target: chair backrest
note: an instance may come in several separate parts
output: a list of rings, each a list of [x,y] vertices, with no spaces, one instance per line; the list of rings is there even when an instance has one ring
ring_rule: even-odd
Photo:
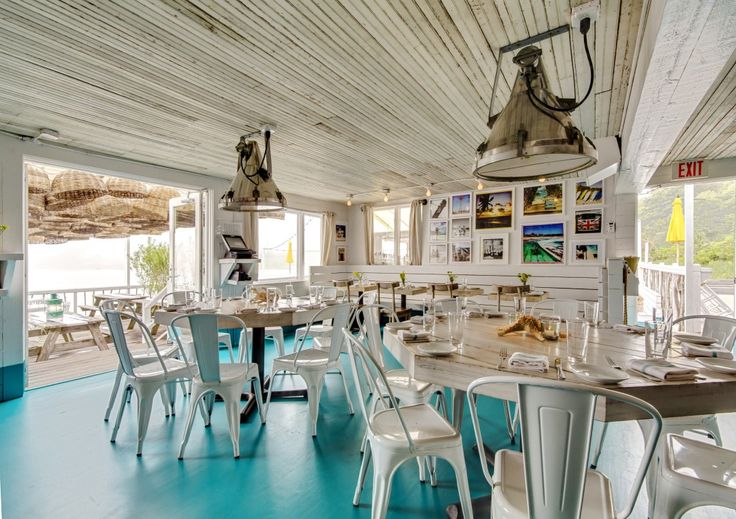
[[[375,304],[378,294],[377,290],[373,290],[371,291],[363,292],[361,296],[358,299],[357,304],[370,305]]]
[[[349,330],[344,328],[343,333],[348,346],[348,352],[353,378],[359,398],[359,405],[369,431],[375,434],[367,409],[366,403],[369,398],[377,399],[378,409],[389,409],[396,413],[410,450],[414,451],[414,445],[396,399],[393,394],[380,364],[370,351],[355,338]]]
[[[171,304],[180,305],[187,305],[198,300],[200,298],[199,295],[196,291],[186,290],[181,290],[177,291],[174,291],[167,293],[162,296],[161,301],[162,306],[166,306],[168,302],[167,300],[171,298]]]
[[[336,300],[337,298],[337,287],[325,286],[323,289],[322,295],[322,299],[325,300]]]
[[[390,321],[398,321],[397,317],[394,311],[387,305],[372,304],[360,306],[355,309],[355,320],[360,330],[362,338],[371,354],[379,363],[382,367],[384,365],[383,344],[380,326],[381,313],[388,314]]]
[[[349,302],[335,305],[328,306],[316,313],[306,328],[304,337],[309,337],[310,330],[313,325],[328,319],[332,319],[332,332],[330,338],[330,345],[328,357],[329,361],[336,361],[339,357],[344,341],[342,330],[346,328],[351,314],[352,306]],[[303,348],[305,341],[303,340],[299,342],[297,353],[294,358],[294,364],[296,365],[299,355]]]
[[[730,350],[736,349],[736,319],[724,316],[710,315],[693,315],[691,316],[684,316],[674,320],[672,323],[672,329],[675,330],[677,325],[681,323],[685,324],[687,321],[702,320],[702,326],[701,333],[706,336],[716,338],[721,345]]]
[[[125,333],[125,327],[122,321],[123,317],[133,320],[138,326],[146,342],[155,352],[162,369],[166,372],[167,370],[162,358],[148,327],[133,313],[128,313],[117,309],[111,310],[101,308],[102,314],[108,325],[119,360],[124,373],[129,376],[134,376],[134,369],[136,365],[130,352]]]
[[[534,315],[543,314],[553,315],[559,317],[564,321],[571,321],[580,317],[581,307],[581,303],[576,300],[568,300],[558,299],[560,300],[545,301],[537,303],[533,306],[530,313]]]
[[[579,519],[585,483],[596,399],[599,396],[635,407],[653,419],[654,425],[647,439],[644,452],[626,506],[617,513],[617,517],[628,517],[631,513],[653,454],[662,426],[662,418],[653,406],[635,397],[608,389],[556,381],[516,376],[491,377],[479,378],[470,384],[467,394],[474,429],[480,453],[484,452],[476,402],[480,394],[490,390],[489,386],[516,384],[520,416],[522,443],[524,447],[524,464],[529,517],[540,519]],[[485,457],[480,454],[482,469],[489,484],[493,484]]]
[[[457,312],[458,298],[443,298],[441,299],[435,299],[434,303],[436,312],[444,313],[453,312]]]

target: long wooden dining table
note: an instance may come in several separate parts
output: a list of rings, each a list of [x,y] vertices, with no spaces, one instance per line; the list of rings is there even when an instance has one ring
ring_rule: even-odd
[[[502,318],[481,318],[467,319],[462,347],[448,356],[432,356],[421,353],[418,343],[406,343],[398,338],[397,332],[385,329],[383,339],[386,347],[414,378],[450,388],[453,393],[453,424],[459,429],[462,422],[462,411],[467,387],[475,379],[486,376],[515,374],[556,380],[558,374],[553,366],[547,373],[519,371],[509,368],[499,369],[500,353],[504,347],[509,355],[517,351],[548,355],[551,365],[556,357],[561,357],[566,381],[591,386],[601,386],[584,380],[569,370],[566,360],[566,340],[542,342],[520,331],[500,337],[496,330],[508,322]],[[696,380],[669,382],[653,381],[628,369],[629,379],[615,385],[604,386],[635,396],[652,404],[664,418],[723,413],[736,411],[736,376],[707,370],[691,358],[683,357],[675,345],[669,358],[673,363],[699,369],[699,374]],[[626,367],[628,360],[645,357],[644,340],[642,336],[603,327],[590,329],[586,362],[607,366],[605,356],[611,357],[619,366]],[[595,419],[607,422],[633,420],[647,417],[628,406],[598,397]],[[489,396],[505,400],[516,401],[516,388],[498,385],[488,392]],[[486,496],[473,500],[474,516],[487,517],[490,512],[490,497]],[[433,333],[436,340],[448,340],[447,323],[438,322]],[[447,513],[451,519],[463,517],[458,503],[448,506]],[[493,452],[489,450],[485,454],[489,462],[493,462]]]

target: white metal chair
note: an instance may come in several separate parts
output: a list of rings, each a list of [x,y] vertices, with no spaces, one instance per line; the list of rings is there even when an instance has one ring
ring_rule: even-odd
[[[249,382],[255,380],[255,396],[262,424],[265,422],[258,365],[248,361],[247,351],[242,363],[233,363],[221,364],[219,360],[218,342],[218,324],[226,319],[229,327],[242,329],[240,348],[247,348],[242,338],[247,328],[241,319],[233,316],[221,316],[213,314],[194,314],[177,316],[171,323],[177,341],[179,341],[178,326],[179,321],[186,321],[191,332],[196,362],[196,373],[192,380],[192,391],[186,425],[178,456],[179,460],[183,459],[185,448],[188,442],[197,408],[201,399],[211,394],[219,395],[224,401],[235,458],[239,458],[240,407],[240,398],[244,385]],[[207,411],[206,425],[209,425],[209,417],[212,411],[210,398]]]
[[[103,315],[109,327],[122,369],[126,377],[115,424],[112,433],[110,441],[115,443],[125,405],[127,395],[130,390],[134,391],[137,397],[138,407],[137,456],[142,455],[142,446],[148,427],[154,396],[159,390],[166,391],[166,385],[184,379],[191,379],[192,375],[191,366],[184,360],[163,357],[154,341],[148,328],[138,317],[132,314],[126,314],[118,310],[102,310]],[[122,317],[134,320],[155,352],[157,362],[153,362],[142,365],[135,364],[129,350],[122,321]],[[162,393],[162,398],[166,408],[168,398]]]
[[[531,309],[530,313],[534,315],[545,314],[553,315],[559,317],[564,321],[576,320],[580,315],[582,302],[575,300],[556,299],[549,301],[542,301],[534,304]],[[544,307],[549,306],[549,308]]]
[[[401,406],[392,391],[391,386],[378,360],[351,334],[345,329],[344,335],[348,345],[350,362],[359,397],[359,404],[367,426],[368,446],[362,460],[353,501],[354,506],[358,506],[369,463],[373,460],[373,474],[372,519],[381,519],[386,516],[390,495],[392,478],[397,468],[407,460],[439,457],[447,460],[454,470],[464,518],[473,519],[473,514],[461,435],[436,409],[425,403],[406,404]],[[373,412],[367,411],[366,404],[368,395],[364,393],[362,383],[366,384],[375,399],[380,401],[380,408]]]
[[[395,397],[404,405],[430,403],[433,396],[437,395],[436,408],[442,411],[443,415],[447,416],[447,406],[442,387],[413,378],[406,369],[400,368],[384,371],[384,376]],[[380,316],[382,312],[390,315],[390,321],[397,321],[396,314],[386,305],[365,305],[355,310],[355,317],[361,331],[360,338],[377,361],[383,370],[385,369],[384,356],[384,347],[380,327]],[[429,471],[431,486],[437,486],[435,460],[426,460]],[[425,469],[425,459],[417,458],[419,470],[419,478],[422,483],[426,480]],[[371,406],[371,414],[373,413],[379,400],[374,399]],[[367,439],[367,433],[360,448],[362,453],[365,449]]]
[[[736,510],[736,488],[734,472],[736,465],[736,452],[725,449],[675,434],[668,434],[663,440],[665,444],[658,477],[653,519],[678,519],[690,509],[702,506],[715,505]]]
[[[283,327],[279,326],[275,326],[271,327],[266,327],[264,336],[267,338],[270,338],[275,342],[277,350],[277,354],[280,356],[284,355],[285,351],[285,345]],[[248,344],[252,344],[252,329],[247,329],[247,340]]]
[[[312,436],[316,436],[316,429],[319,410],[319,403],[325,375],[328,371],[333,370],[340,372],[348,404],[349,414],[354,414],[352,403],[340,361],[340,354],[343,342],[342,331],[347,325],[351,309],[351,304],[341,304],[323,308],[314,317],[312,322],[320,322],[331,317],[333,321],[333,329],[330,339],[330,345],[328,350],[319,348],[320,337],[314,339],[315,348],[304,349],[304,341],[300,343],[296,352],[278,357],[273,361],[272,368],[270,389],[274,388],[276,375],[291,373],[301,376],[307,385],[307,393],[311,422],[311,428]],[[269,409],[271,397],[271,393],[269,389],[266,404],[266,415]],[[307,327],[307,337],[311,323]]]
[[[625,518],[631,514],[655,449],[661,428],[662,418],[654,407],[640,399],[615,391],[563,382],[519,376],[481,377],[470,384],[467,395],[483,473],[492,490],[492,517],[496,519],[532,517],[536,519]],[[648,436],[642,457],[624,507],[616,512],[610,482],[606,476],[587,467],[591,434],[597,396],[627,404],[651,416],[654,426]],[[490,474],[485,456],[477,404],[481,394],[501,385],[516,385],[524,453],[502,449],[495,454],[494,475]]]
[[[148,342],[149,335],[141,332],[142,337],[147,346],[146,350],[140,351],[130,351],[130,356],[134,365],[137,366],[158,362],[158,357],[151,343]],[[108,402],[104,417],[104,422],[108,421],[118,393],[124,372],[121,363],[118,363],[115,379]],[[128,302],[115,300],[108,300],[102,302],[99,308],[100,314],[105,310],[119,310],[131,314],[136,314],[133,308]],[[162,358],[172,358],[178,356],[180,352],[177,346],[173,344],[160,350],[159,353]],[[172,390],[169,394],[168,403],[164,402],[166,415],[176,414],[173,406],[175,393]]]

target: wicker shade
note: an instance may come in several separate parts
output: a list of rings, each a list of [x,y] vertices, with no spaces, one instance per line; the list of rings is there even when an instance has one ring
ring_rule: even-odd
[[[164,200],[168,201],[169,200],[181,196],[181,193],[177,190],[172,188],[161,186],[152,187],[148,195],[149,198]]]
[[[31,165],[26,165],[28,192],[32,194],[41,195],[45,194],[51,189],[51,181],[46,173],[38,168]]]
[[[100,176],[73,170],[65,170],[54,177],[52,181],[50,194],[58,199],[67,200],[79,200],[90,201],[106,194],[106,188]]]
[[[84,220],[80,220],[80,221],[71,225],[71,232],[78,234],[88,235],[93,235],[99,232],[103,231],[112,227],[111,224],[99,221]]]
[[[75,215],[79,214],[78,208],[79,208],[91,202],[87,199],[59,199],[49,193],[45,198],[45,211],[49,213],[56,214],[64,213],[70,215]]]
[[[45,242],[45,238],[41,235],[30,235],[28,238],[28,243],[31,244],[42,244]]]
[[[107,179],[106,185],[109,196],[125,199],[138,199],[146,197],[148,194],[148,187],[144,183],[128,179],[113,177]]]
[[[86,212],[89,216],[105,220],[110,219],[116,219],[125,218],[131,215],[132,208],[131,204],[131,200],[116,197],[108,195],[105,195],[90,202],[85,208]]]
[[[28,198],[28,212],[31,217],[36,218],[40,217],[45,211],[45,195],[38,193],[29,193]]]
[[[166,221],[168,218],[168,212],[169,208],[168,199],[164,199],[152,197],[149,196],[143,199],[135,200],[132,201],[132,213],[134,217],[159,221]]]

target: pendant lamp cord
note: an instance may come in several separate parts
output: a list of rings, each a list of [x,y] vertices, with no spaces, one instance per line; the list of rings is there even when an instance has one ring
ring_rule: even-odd
[[[531,85],[531,79],[527,74],[526,79],[527,93],[532,104],[538,105],[549,110],[560,112],[572,112],[583,104],[588,98],[592,91],[594,83],[594,69],[591,54],[589,48],[587,36],[591,25],[590,18],[582,18],[580,26],[580,31],[583,36],[585,50],[590,72],[590,81],[589,86],[585,95],[581,101],[569,107],[561,108],[555,107],[548,104],[539,98],[534,92]]]

